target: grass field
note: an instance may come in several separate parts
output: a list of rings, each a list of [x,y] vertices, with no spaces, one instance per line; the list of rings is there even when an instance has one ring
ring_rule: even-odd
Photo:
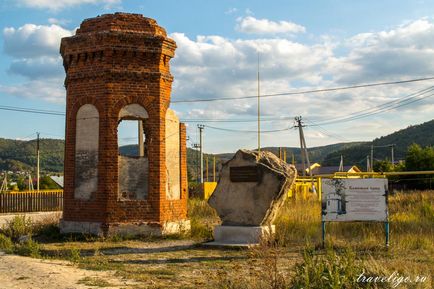
[[[434,191],[400,193],[389,197],[390,227],[390,246],[387,250],[384,245],[384,224],[370,223],[330,223],[327,228],[327,249],[321,249],[321,226],[320,203],[313,201],[287,201],[276,221],[276,235],[256,248],[237,250],[203,248],[200,243],[212,237],[212,227],[219,222],[216,214],[203,200],[189,200],[189,213],[192,224],[191,235],[165,238],[139,238],[128,240],[117,237],[106,239],[78,236],[60,237],[54,225],[46,224],[34,228],[22,221],[15,231],[33,230],[34,240],[28,244],[15,245],[7,240],[9,236],[16,239],[18,233],[5,229],[0,237],[0,247],[9,246],[9,251],[39,257],[69,259],[79,267],[94,270],[114,270],[119,277],[139,281],[135,288],[432,288],[432,278],[434,271]],[[396,282],[355,282],[361,273],[365,276],[394,276]],[[418,282],[403,282],[403,277],[409,277],[413,281],[418,277],[427,278]]]

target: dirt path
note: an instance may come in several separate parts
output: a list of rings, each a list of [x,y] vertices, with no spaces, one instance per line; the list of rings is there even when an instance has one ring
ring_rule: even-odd
[[[112,272],[104,272],[84,270],[74,267],[70,262],[55,260],[44,260],[12,255],[6,255],[0,251],[0,289],[49,289],[53,288],[60,289],[77,289],[109,287],[114,289],[117,288],[129,288],[133,283],[116,278]],[[100,286],[91,286],[96,284]]]

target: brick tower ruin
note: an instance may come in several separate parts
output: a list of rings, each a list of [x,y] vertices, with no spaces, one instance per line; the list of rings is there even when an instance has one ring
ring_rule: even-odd
[[[115,13],[84,20],[74,36],[62,38],[60,50],[66,74],[66,121],[64,187],[64,208],[61,231],[65,233],[74,232],[102,235],[123,234],[148,234],[159,235],[188,229],[187,208],[186,130],[173,111],[169,109],[171,88],[173,78],[170,73],[169,62],[174,56],[176,44],[154,20],[138,14]],[[138,148],[135,156],[119,154],[118,126],[123,121],[133,121],[138,124]]]

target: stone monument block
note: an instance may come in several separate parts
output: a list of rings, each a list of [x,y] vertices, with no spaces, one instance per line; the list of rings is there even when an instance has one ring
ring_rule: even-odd
[[[214,235],[216,243],[239,244],[251,244],[258,243],[265,233],[274,233],[273,222],[286,197],[289,190],[296,178],[297,174],[295,167],[281,160],[272,153],[264,151],[259,152],[255,151],[239,150],[234,157],[223,165],[217,186],[208,202],[217,212],[222,221],[222,225],[215,228]]]

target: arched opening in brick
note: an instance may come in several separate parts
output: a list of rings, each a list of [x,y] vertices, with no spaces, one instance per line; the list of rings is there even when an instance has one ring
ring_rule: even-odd
[[[131,104],[122,108],[119,114],[118,123],[118,172],[119,170],[118,195],[119,199],[142,200],[146,198],[148,193],[148,184],[149,168],[148,149],[149,137],[147,120],[148,115],[145,109],[141,106],[137,104]]]
[[[76,128],[75,151],[75,176],[74,181],[75,185],[74,194],[74,198],[88,200],[96,193],[98,182],[98,158],[99,136],[99,114],[97,108],[91,104],[85,104],[78,109],[76,116]]]

